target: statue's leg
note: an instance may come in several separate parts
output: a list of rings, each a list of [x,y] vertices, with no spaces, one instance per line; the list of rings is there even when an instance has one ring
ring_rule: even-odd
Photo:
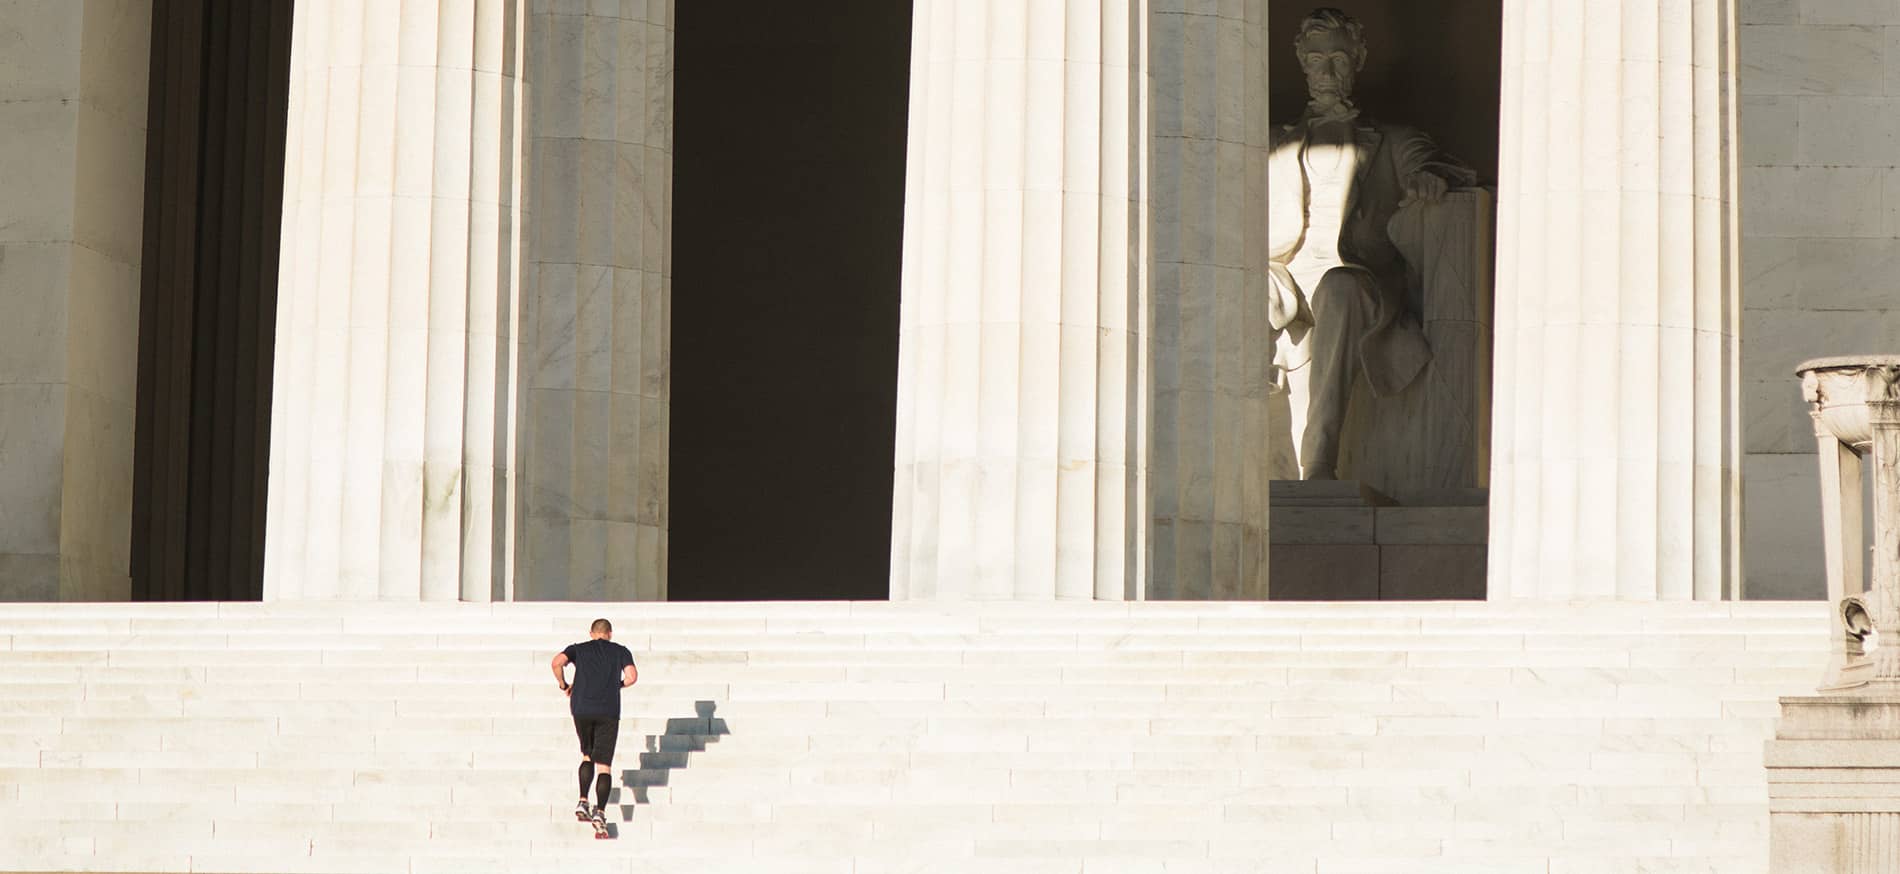
[[[1284,373],[1287,398],[1288,430],[1293,453],[1296,476],[1305,477],[1307,444],[1303,437],[1307,432],[1311,402],[1311,376],[1313,370],[1310,364],[1305,364]]]
[[[1358,344],[1374,318],[1376,299],[1370,275],[1359,269],[1335,268],[1326,273],[1308,298],[1315,322],[1309,341],[1312,359],[1305,369],[1308,390],[1304,428],[1300,432],[1299,460],[1303,479],[1335,479],[1342,427],[1359,360]]]

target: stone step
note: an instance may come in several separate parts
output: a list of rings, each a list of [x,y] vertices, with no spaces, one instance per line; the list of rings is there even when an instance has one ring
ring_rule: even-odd
[[[1811,690],[1825,659],[1827,613],[1819,604],[929,605],[878,604],[604,605],[157,604],[153,605],[0,605],[0,870],[183,871],[518,871],[1025,872],[1071,874],[1222,872],[1762,871],[1767,782],[1759,758],[1782,696]],[[574,740],[546,661],[595,615],[611,616],[642,666],[642,683],[625,694],[614,808],[621,841],[597,842],[572,818]]]
[[[1109,663],[1219,659],[1258,660],[1295,652],[1431,651],[1444,650],[1501,652],[1599,649],[1695,651],[1776,650],[1803,651],[1825,649],[1825,619],[1736,634],[1718,631],[1620,632],[1555,630],[1533,633],[1476,630],[1439,633],[1408,631],[1352,633],[1301,632],[1269,627],[1255,631],[1036,636],[981,634],[937,636],[909,635],[903,640],[814,640],[808,635],[706,635],[660,640],[614,638],[642,661],[681,667],[697,664],[720,667],[782,665],[952,665],[978,663],[1011,654],[1063,660],[1098,660]],[[178,665],[359,664],[381,666],[426,666],[464,662],[505,667],[543,666],[574,639],[570,635],[516,644],[482,639],[422,645],[381,640],[374,636],[305,635],[295,639],[227,637],[181,634],[108,637],[0,637],[0,653],[13,653],[8,662],[33,652],[45,661],[78,664],[116,664],[118,654],[137,654],[149,661],[167,655]],[[1823,645],[1811,640],[1816,632],[1823,634]]]

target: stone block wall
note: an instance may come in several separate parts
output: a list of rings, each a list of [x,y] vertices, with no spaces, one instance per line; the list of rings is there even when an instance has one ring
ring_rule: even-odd
[[[25,0],[0,5],[0,228],[0,600],[122,600],[128,597],[135,388],[151,0]]]
[[[1813,356],[1900,351],[1900,183],[1900,5],[1849,0],[1741,0],[1739,7],[1740,175],[1742,198],[1742,297],[1741,388],[1744,499],[1743,592],[1747,598],[1818,598],[1824,594],[1817,472],[1812,431],[1792,368]]]
[[[1272,601],[1362,601],[1482,600],[1486,594],[1486,553],[1487,511],[1484,506],[1303,506],[1290,502],[1290,506],[1274,506],[1271,519]]]

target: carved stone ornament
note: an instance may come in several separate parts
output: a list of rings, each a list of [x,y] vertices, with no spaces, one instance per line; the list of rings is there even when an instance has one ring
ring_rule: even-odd
[[[1797,370],[1814,425],[1820,466],[1825,557],[1830,600],[1837,606],[1831,618],[1836,645],[1822,690],[1841,691],[1874,684],[1900,686],[1900,356],[1875,355],[1817,359],[1802,363]],[[1874,541],[1870,553],[1863,542],[1862,485],[1865,469],[1872,467]],[[1871,638],[1875,645],[1870,653],[1865,643]]]
[[[1820,468],[1824,546],[1832,638],[1827,673],[1816,695],[1782,697],[1775,738],[1763,745],[1769,792],[1770,870],[1774,874],[1871,874],[1900,871],[1900,526],[1900,355],[1869,355],[1808,360],[1796,368],[1814,425]],[[1872,550],[1867,548],[1863,510],[1865,475],[1871,468]]]

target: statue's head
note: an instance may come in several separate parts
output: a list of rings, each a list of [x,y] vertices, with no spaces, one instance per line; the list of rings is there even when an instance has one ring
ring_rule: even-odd
[[[1363,68],[1367,56],[1362,24],[1338,8],[1326,7],[1317,9],[1304,19],[1295,38],[1296,53],[1304,72],[1310,96],[1315,103],[1327,105],[1349,100],[1358,71]]]

